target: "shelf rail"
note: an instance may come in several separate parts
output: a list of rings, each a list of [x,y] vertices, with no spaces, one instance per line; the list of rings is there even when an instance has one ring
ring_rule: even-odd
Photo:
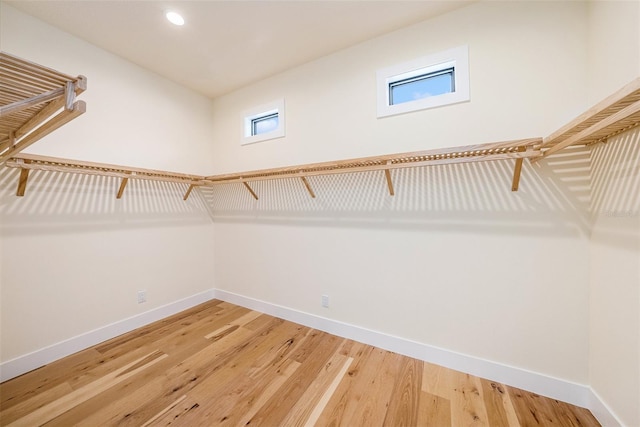
[[[249,183],[259,181],[285,179],[300,179],[311,198],[317,195],[307,178],[313,176],[379,171],[384,174],[386,187],[391,197],[396,192],[390,171],[394,169],[486,161],[514,161],[514,168],[511,190],[518,191],[525,158],[534,163],[573,145],[589,145],[602,142],[640,124],[640,77],[634,80],[546,138],[535,138],[350,159],[218,175],[203,176],[34,155],[19,153],[25,148],[86,111],[86,104],[74,97],[86,89],[86,77],[72,77],[0,51],[0,85],[3,89],[0,96],[0,165],[21,169],[16,195],[21,196],[25,194],[30,170],[36,170],[117,177],[121,179],[115,198],[122,199],[129,179],[138,179],[182,183],[187,185],[183,199],[187,200],[195,187],[241,183],[255,200],[260,198]]]

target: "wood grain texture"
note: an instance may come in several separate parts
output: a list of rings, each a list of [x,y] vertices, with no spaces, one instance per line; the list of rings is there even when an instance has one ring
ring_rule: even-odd
[[[615,92],[593,106],[583,113],[548,136],[544,138],[541,148],[547,148],[552,147],[584,131],[589,128],[595,129],[594,126],[640,100],[640,77],[633,80]],[[640,120],[640,115],[636,112],[613,121],[593,132],[586,133],[582,135],[586,139],[581,143],[590,144],[600,139],[609,137],[625,129],[635,126]]]
[[[18,187],[16,192],[16,196],[20,197],[24,196],[26,190],[27,180],[28,182],[29,170],[27,169],[21,169],[19,178]]]
[[[53,157],[20,153],[7,160],[6,167],[19,167],[38,170],[66,173],[137,179],[167,182],[186,183],[192,185],[200,185],[204,183],[203,178],[199,176],[159,170],[138,168],[133,167],[100,163],[82,161]]]
[[[511,387],[332,335],[218,300],[208,302],[72,355],[37,370],[0,384],[0,425],[29,426],[41,425],[54,426],[196,426],[452,426],[466,425],[499,426],[599,426],[588,410]]]
[[[0,164],[4,164],[9,158],[15,155],[70,121],[86,112],[86,103],[83,101],[77,101],[71,110],[64,110],[54,116],[48,121],[21,139],[14,145],[0,155]]]
[[[42,103],[47,102],[65,95],[65,89],[62,87],[37,95],[27,99],[23,99],[4,106],[0,106],[0,118],[29,108]]]
[[[75,96],[86,89],[86,80],[83,76],[73,77],[0,51],[0,105],[0,139],[3,143],[0,152],[0,164],[54,130],[83,113],[86,109],[84,102],[74,102]],[[66,104],[66,110],[54,116],[57,110]],[[3,142],[11,137],[15,140],[9,145]]]
[[[388,169],[386,169],[384,170],[385,174],[385,178],[387,183],[388,190],[390,195],[393,196],[395,195],[395,191],[394,188],[393,183],[390,172]],[[517,160],[521,160],[523,159],[519,159]]]
[[[117,199],[121,199],[125,189],[128,182],[128,178],[123,178],[119,187],[116,197]]]
[[[589,127],[572,135],[564,140],[555,144],[543,153],[543,157],[549,156],[571,145],[592,143],[605,140],[613,134],[617,134],[621,130],[625,130],[635,126],[640,122],[640,99],[632,104],[603,118]]]
[[[247,182],[242,182],[245,187],[250,193],[255,200],[258,200],[258,196],[257,195],[250,186]]]
[[[536,157],[542,154],[535,147],[542,145],[542,138],[529,138],[517,140],[504,141],[464,146],[459,146],[412,152],[398,153],[385,155],[341,160],[243,172],[209,176],[205,178],[208,185],[258,181],[338,174],[372,171],[382,171],[386,170],[448,164]]]
[[[257,201],[259,197],[250,186],[249,182],[293,178],[301,178],[311,197],[316,197],[306,177],[383,170],[390,195],[395,195],[390,169],[422,167],[438,165],[516,159],[511,191],[518,191],[523,158],[529,158],[533,163],[572,145],[587,145],[605,140],[640,124],[640,77],[634,80],[546,138],[532,138],[422,151],[342,160],[211,176],[189,175],[166,171],[152,170],[30,155],[18,155],[22,150],[85,112],[87,107],[83,101],[74,102],[75,95],[87,89],[87,79],[83,76],[71,77],[0,51],[0,84],[10,89],[0,92],[0,163],[10,167],[124,178],[117,198],[121,198],[127,178],[186,183],[190,185],[184,197],[186,201],[194,185],[208,185],[241,183]],[[64,110],[46,122],[63,105]]]
[[[514,172],[512,182],[512,191],[518,191],[519,187],[520,178],[521,174],[523,161],[525,159],[516,159],[514,170]]]
[[[301,179],[306,189],[312,198],[315,198],[316,196],[307,179],[305,176],[302,176]]]
[[[189,197],[192,191],[195,187],[192,183],[188,188],[184,196],[183,195],[183,200],[186,201]]]

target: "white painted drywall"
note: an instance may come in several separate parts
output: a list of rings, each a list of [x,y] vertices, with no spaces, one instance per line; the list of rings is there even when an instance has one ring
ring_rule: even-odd
[[[214,104],[216,173],[264,168],[371,155],[473,144],[547,135],[584,110],[586,98],[587,12],[585,2],[486,2],[458,10],[448,14],[366,42],[288,71],[215,100]],[[465,44],[469,47],[471,102],[380,119],[376,119],[376,70]],[[254,106],[285,97],[287,116],[286,138],[240,147],[241,112]]]
[[[0,360],[4,362],[92,330],[205,291],[212,287],[212,225],[206,206],[197,191],[186,202],[182,200],[187,185],[130,180],[121,201],[115,198],[119,179],[39,172],[31,173],[24,198],[15,197],[18,173],[15,169],[1,168],[0,173],[0,299],[1,343]],[[39,154],[196,173],[211,172],[211,117],[209,100],[70,35],[66,34],[1,3],[0,46],[2,50],[70,74],[85,74],[88,78],[88,90],[80,96],[87,102],[87,113],[32,146],[29,151]],[[138,306],[136,296],[138,289],[147,290],[147,302]]]
[[[46,140],[35,144],[26,151],[44,155],[77,158],[82,160],[201,174],[208,174],[211,170],[210,148],[212,123],[209,99],[71,35],[56,29],[2,2],[0,37],[0,48],[4,51],[47,66],[71,75],[83,74],[88,78],[88,90],[80,96],[87,104],[87,113],[48,136]]]
[[[525,165],[520,193],[509,192],[511,162],[393,172],[397,195],[389,197],[381,174],[310,179],[318,197],[310,199],[299,181],[254,184],[261,199],[255,203],[242,187],[226,186],[196,194],[184,205],[179,186],[131,182],[122,201],[115,201],[116,180],[33,173],[24,199],[12,196],[18,173],[4,170],[0,177],[0,287],[3,361],[216,286],[239,294],[562,379],[589,385],[626,425],[638,424],[638,330],[640,257],[635,216],[611,215],[630,190],[620,184],[623,171],[601,163],[593,177],[608,176],[606,183],[594,183],[593,194],[615,194],[613,208],[602,202],[590,235],[588,152],[577,150],[534,167]],[[291,70],[217,100],[211,110],[208,100],[1,4],[0,48],[71,73],[89,76],[88,113],[33,147],[31,152],[197,173],[225,172],[351,157],[546,135],[639,73],[638,4],[633,2],[484,2],[376,39]],[[375,70],[460,44],[469,44],[471,67],[471,103],[379,120],[375,118]],[[287,103],[287,138],[240,147],[240,111],[283,96]],[[146,307],[135,304],[135,292],[144,283],[150,297]],[[609,158],[605,148],[595,149],[594,163]],[[320,308],[320,294],[330,295],[330,308]],[[212,228],[205,203],[216,208]]]
[[[640,75],[640,3],[636,1],[588,1],[588,14],[589,30],[588,34],[589,82],[587,89],[590,105],[595,104],[624,85]]]
[[[624,426],[640,426],[640,132],[638,128],[594,147],[592,157],[592,203],[593,223],[590,241],[590,286],[589,383],[596,394]],[[640,77],[640,2],[609,2],[595,1],[589,3],[589,100],[592,105],[635,78]]]
[[[592,170],[594,221],[590,242],[590,385],[599,397],[624,424],[629,426],[640,425],[640,323],[640,131],[636,130],[619,136],[607,144],[598,145],[594,150]]]
[[[519,193],[509,191],[513,162],[459,165],[393,173],[397,196],[389,197],[382,173],[309,179],[318,197],[311,200],[300,181],[252,184],[261,199],[255,202],[241,185],[216,188],[208,195],[215,212],[215,282],[217,288],[280,305],[581,384],[588,382],[588,205],[588,152],[573,152],[532,168],[527,162]],[[483,2],[367,42],[288,71],[214,101],[216,173],[547,135],[587,107],[587,5],[579,2]],[[471,102],[381,119],[376,119],[375,78],[377,69],[463,44],[469,45]],[[287,105],[287,137],[249,146],[240,146],[240,114],[244,109],[283,96]],[[321,308],[321,294],[330,295],[330,309]]]

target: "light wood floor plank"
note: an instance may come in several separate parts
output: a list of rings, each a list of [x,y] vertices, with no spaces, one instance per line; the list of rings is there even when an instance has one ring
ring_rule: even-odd
[[[136,415],[141,420],[148,420],[160,410],[183,394],[195,398],[199,408],[190,410],[188,414],[183,415],[184,422],[191,423],[191,419],[203,413],[209,419],[212,410],[218,418],[217,410],[228,392],[229,386],[249,368],[254,359],[253,352],[267,351],[272,344],[269,340],[273,334],[273,330],[282,324],[282,320],[273,318],[270,322],[265,324],[261,330],[251,331],[241,328],[221,340],[214,342],[197,354],[190,357],[183,363],[168,371],[164,375],[163,393],[160,399],[147,402],[137,410]],[[208,394],[216,395],[216,399],[207,398]]]
[[[551,399],[529,392],[512,387],[504,387],[508,392],[514,405],[516,413],[521,425],[525,426],[537,426],[556,425],[564,427],[575,427],[584,425],[584,421],[585,416],[589,419],[591,415],[589,411],[583,408],[579,408],[569,404]]]
[[[279,368],[275,369],[271,376],[264,375],[259,380],[251,379],[252,386],[243,391],[238,397],[238,399],[234,404],[233,410],[229,412],[228,418],[224,424],[230,426],[244,426],[249,424],[257,412],[271,397],[275,395],[278,391],[300,366],[301,364],[290,359],[286,359]]]
[[[141,427],[146,427],[155,424],[157,420],[161,419],[162,418],[167,414],[174,408],[179,405],[182,401],[186,399],[188,397],[185,395],[183,395],[174,402],[173,402],[168,406],[155,415],[149,420],[143,424],[142,425]]]
[[[230,312],[233,318],[238,311],[245,313],[249,311],[241,307],[230,306],[226,309],[220,304],[211,305],[207,304],[201,304],[190,309],[167,318],[135,330],[129,333],[121,335],[96,346],[94,348],[102,354],[109,354],[118,355],[128,351],[130,349],[153,343],[162,338],[177,331],[180,331],[203,319],[210,321],[214,321],[218,318]]]
[[[276,330],[269,328],[265,328],[250,332],[256,335],[252,345],[246,347],[234,356],[233,363],[224,365],[216,374],[202,380],[192,390],[189,394],[198,403],[199,407],[182,416],[182,422],[191,425],[197,424],[199,419],[208,419],[211,426],[222,425],[229,425],[228,421],[236,409],[237,402],[246,395],[248,390],[255,390],[256,384],[256,378],[248,375],[255,362],[257,354],[271,353],[273,358],[277,357],[276,353],[281,343],[288,340],[290,335],[295,333],[295,325],[288,324]],[[270,363],[270,372],[262,372],[262,375],[272,379],[283,365],[290,362],[298,363],[289,359],[281,359],[279,364]],[[271,317],[270,324],[280,326],[282,321]],[[215,399],[210,399],[211,394],[219,397]]]
[[[1,387],[0,400],[0,411],[3,411],[36,395],[46,398],[48,390],[58,387],[64,384],[68,387],[67,381],[69,376],[76,372],[82,372],[97,363],[94,362],[102,356],[94,348],[90,348],[67,357],[58,361],[54,364],[46,365],[38,370],[38,375],[22,375],[10,381],[3,383]]]
[[[419,402],[421,395],[421,384],[423,368],[423,362],[416,359],[404,358],[403,362],[392,393],[394,397],[387,410],[384,424],[391,426],[414,426],[418,425],[418,414]]]
[[[306,426],[315,426],[320,416],[325,409],[328,402],[335,392],[338,386],[346,374],[353,361],[353,358],[343,356],[343,363],[336,375],[323,394],[304,424]]]
[[[65,382],[54,387],[46,389],[46,392],[39,393],[20,401],[19,403],[3,410],[2,415],[2,424],[9,424],[35,411],[39,408],[49,404],[73,392],[73,389]]]
[[[328,403],[325,409],[318,419],[318,425],[349,425],[352,421],[360,402],[367,394],[367,390],[370,390],[370,385],[378,372],[384,359],[385,351],[361,344],[352,348],[352,353],[354,360],[345,377]]]
[[[138,377],[118,384],[97,397],[86,401],[56,419],[53,424],[62,426],[75,424],[82,420],[101,420],[99,424],[104,425],[113,418],[112,424],[134,424],[139,421],[134,403],[151,395],[163,392],[164,375],[158,375],[157,371],[141,372]],[[212,343],[204,338],[205,333],[229,321],[229,316],[234,317],[246,313],[247,309],[235,310],[236,307],[230,307],[226,315],[216,311],[203,318],[200,311],[190,319],[180,321],[182,329],[166,329],[166,322],[162,322],[161,330],[168,334],[158,338],[155,344],[162,345],[168,357],[157,365],[158,371],[164,373],[190,356],[198,353]],[[69,382],[76,387],[119,368],[133,356],[137,356],[148,349],[150,344],[119,337],[115,340],[122,340],[122,346],[128,348],[129,352],[124,352],[116,348],[111,348],[106,353],[113,353],[107,357],[104,364],[80,377],[70,379]],[[157,404],[165,398],[152,399]],[[142,347],[131,348],[134,343]],[[132,335],[139,336],[135,331]]]
[[[599,425],[591,413],[587,410],[525,391],[335,336],[225,302],[214,300],[75,354],[0,385],[0,426],[201,426],[389,426],[548,426],[587,427]]]
[[[504,386],[495,382],[481,379],[484,401],[488,417],[491,421],[491,425],[497,427],[518,426],[520,425],[511,400]]]
[[[41,425],[51,420],[64,413],[88,399],[101,393],[116,384],[134,375],[141,370],[149,367],[166,356],[163,352],[156,351],[137,360],[110,374],[100,378],[95,381],[77,390],[75,390],[37,409],[7,425],[13,427]]]
[[[367,367],[367,371],[372,371],[376,374],[371,379],[368,387],[363,393],[357,404],[353,413],[350,417],[348,423],[355,427],[366,427],[383,425],[387,411],[393,399],[393,390],[404,359],[402,355],[387,351],[382,352],[383,357],[377,369],[371,369]]]
[[[189,425],[182,422],[184,417],[192,411],[196,411],[199,407],[199,403],[194,399],[185,394],[185,398],[180,397],[176,401],[176,405],[171,407],[165,414],[154,420],[150,420],[145,423],[146,425],[155,427],[162,426],[172,426]]]
[[[283,421],[304,392],[311,384],[320,372],[331,356],[337,349],[343,339],[318,331],[307,336],[308,345],[303,345],[297,355],[293,355],[295,360],[302,364],[277,392],[255,415],[251,420],[251,424],[257,425],[276,426],[282,425]]]
[[[454,391],[451,387],[448,380],[448,369],[440,366],[425,362],[423,370],[422,386],[422,390],[428,393],[450,400]]]
[[[302,426],[307,425],[313,412],[316,412],[316,408],[323,398],[328,402],[333,392],[346,372],[353,359],[340,354],[340,347],[336,351],[317,374],[314,379],[303,392],[298,400],[288,412],[281,425],[294,426]],[[314,416],[316,420],[326,405],[326,401]]]
[[[451,407],[450,400],[422,391],[421,392],[420,404],[417,425],[422,426],[430,426],[445,427],[452,426],[451,417]]]

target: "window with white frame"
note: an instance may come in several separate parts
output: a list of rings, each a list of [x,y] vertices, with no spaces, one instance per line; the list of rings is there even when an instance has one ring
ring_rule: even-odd
[[[242,135],[241,144],[243,145],[283,137],[285,136],[285,119],[284,98],[276,101],[253,108],[244,112],[242,116]]]
[[[377,71],[377,117],[383,117],[436,107],[468,101],[470,97],[469,92],[469,78],[468,49],[466,45],[407,62]]]

